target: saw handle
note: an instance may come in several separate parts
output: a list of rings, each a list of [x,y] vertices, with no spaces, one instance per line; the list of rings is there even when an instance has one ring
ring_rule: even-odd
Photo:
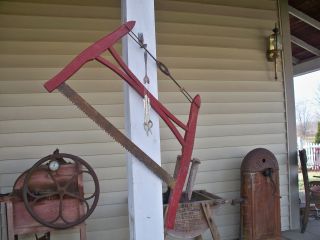
[[[131,31],[135,24],[135,21],[128,21],[122,25],[112,33],[102,38],[82,52],[75,58],[64,68],[55,76],[44,84],[44,86],[48,92],[52,92],[54,90],[67,80],[75,73],[86,63],[93,60],[100,55],[120,39],[129,32]]]

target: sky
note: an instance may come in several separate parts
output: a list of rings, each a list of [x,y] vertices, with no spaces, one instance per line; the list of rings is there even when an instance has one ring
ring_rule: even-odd
[[[314,72],[296,77],[294,79],[295,102],[296,104],[296,113],[298,114],[300,108],[300,112],[304,117],[306,116],[310,121],[315,122],[319,121],[319,106],[320,105],[316,104],[315,98],[317,89],[320,85],[320,71],[316,71],[318,72]],[[314,125],[314,126],[316,132],[317,125]],[[302,102],[306,102],[306,106],[305,104],[304,106]],[[298,117],[297,119],[297,125],[298,123]],[[302,112],[306,111],[306,113]],[[302,103],[301,105],[298,104]]]
[[[314,102],[314,99],[316,94],[316,90],[319,85],[320,87],[320,71],[315,71],[317,72],[314,72],[296,77],[294,79],[295,99],[296,103],[303,102],[301,101],[306,101],[312,103]],[[314,104],[313,108],[317,107]]]

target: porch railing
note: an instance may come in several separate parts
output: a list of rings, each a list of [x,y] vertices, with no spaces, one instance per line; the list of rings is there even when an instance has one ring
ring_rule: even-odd
[[[305,143],[303,147],[306,151],[308,161],[307,162],[307,167],[310,169],[318,171],[320,170],[320,144],[309,143]]]

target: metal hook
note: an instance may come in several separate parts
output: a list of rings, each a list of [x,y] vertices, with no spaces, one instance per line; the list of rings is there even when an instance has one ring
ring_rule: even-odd
[[[144,128],[147,134],[148,137],[149,133],[149,131],[151,135],[152,133],[151,128],[153,127],[153,123],[150,119],[148,122],[144,122]]]

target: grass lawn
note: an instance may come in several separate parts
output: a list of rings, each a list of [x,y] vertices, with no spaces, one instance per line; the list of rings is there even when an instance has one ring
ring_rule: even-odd
[[[318,176],[320,177],[320,171],[313,171],[309,170],[308,173],[309,181],[320,181],[320,178],[317,178],[314,176]],[[298,177],[299,183],[298,181],[299,185],[299,191],[304,191],[304,186],[302,172],[299,171],[299,175]]]

